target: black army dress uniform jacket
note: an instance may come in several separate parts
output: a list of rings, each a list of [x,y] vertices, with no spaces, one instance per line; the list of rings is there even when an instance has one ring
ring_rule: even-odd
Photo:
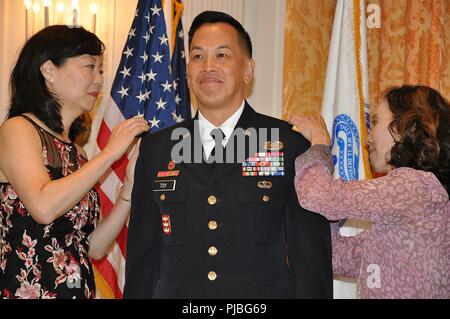
[[[332,298],[332,278],[330,230],[328,222],[320,215],[306,211],[299,206],[294,186],[295,159],[309,147],[309,143],[286,122],[257,113],[247,103],[235,128],[245,129],[279,128],[279,140],[264,144],[266,149],[281,152],[284,163],[284,176],[244,176],[243,163],[173,163],[171,156],[172,147],[179,142],[170,140],[173,129],[182,127],[190,131],[183,138],[192,139],[199,134],[195,119],[180,124],[143,138],[136,170],[127,247],[125,298]]]

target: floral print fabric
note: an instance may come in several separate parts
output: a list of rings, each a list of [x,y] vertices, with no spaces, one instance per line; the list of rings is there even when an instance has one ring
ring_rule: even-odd
[[[87,253],[89,246],[88,237],[98,223],[99,215],[99,202],[97,192],[93,189],[86,194],[78,204],[62,216],[49,225],[38,224],[28,213],[10,184],[0,182],[0,211],[1,215],[0,232],[0,298],[44,299],[65,298],[95,298],[95,287],[92,267]],[[87,161],[81,155],[74,144],[65,143],[41,128],[28,118],[38,130],[43,146],[42,150],[45,166],[51,178],[56,179],[70,175],[82,166]]]
[[[358,219],[372,222],[372,227],[354,237],[342,237],[336,224],[332,224],[333,256],[333,273],[358,278],[358,293],[360,298],[450,298],[449,266],[450,240],[450,205],[448,193],[432,173],[406,168],[396,168],[386,176],[370,180],[349,181],[335,180],[330,176],[331,156],[329,148],[323,145],[316,145],[297,158],[295,185],[300,204],[306,209],[319,213],[330,220],[348,219]]]

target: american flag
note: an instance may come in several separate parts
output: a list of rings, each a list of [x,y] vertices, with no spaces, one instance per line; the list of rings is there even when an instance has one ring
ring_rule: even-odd
[[[184,46],[184,37],[181,19],[183,8],[182,0],[170,1],[172,8],[172,34],[167,34],[166,24],[162,0],[139,0],[133,21],[126,41],[121,59],[110,94],[113,102],[105,111],[97,138],[97,145],[101,151],[107,144],[112,128],[123,120],[137,115],[144,116],[149,122],[152,133],[171,126],[191,117],[189,94],[186,79],[186,68]],[[127,229],[125,225],[106,259],[94,263],[98,297],[109,298],[121,298],[124,284]],[[104,176],[98,189],[100,197],[103,216],[108,215],[115,201],[118,187],[125,177],[125,170],[129,159],[125,156],[120,160],[116,162],[109,173]]]

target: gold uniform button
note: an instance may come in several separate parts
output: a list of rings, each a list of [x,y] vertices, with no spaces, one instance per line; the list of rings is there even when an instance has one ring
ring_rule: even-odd
[[[215,281],[217,277],[217,275],[214,271],[210,271],[208,274],[208,279],[211,281]]]
[[[208,250],[208,254],[211,256],[216,256],[218,252],[217,248],[215,246],[211,246]]]
[[[215,221],[210,221],[208,224],[209,229],[212,230],[216,230],[218,226],[217,222]]]
[[[266,195],[264,195],[262,199],[264,202],[268,202],[270,199],[270,197]]]
[[[207,200],[210,205],[215,205],[217,202],[217,198],[214,196],[212,195],[208,197],[208,200]]]
[[[165,194],[161,194],[160,197],[160,199],[161,201],[165,201],[166,197],[166,195]]]

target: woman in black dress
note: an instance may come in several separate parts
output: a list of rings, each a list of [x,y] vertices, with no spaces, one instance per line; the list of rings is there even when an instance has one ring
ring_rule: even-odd
[[[89,257],[100,258],[106,253],[128,217],[130,206],[130,197],[133,184],[133,172],[136,155],[129,162],[126,179],[114,208],[108,217],[100,222],[99,200],[94,185],[113,163],[123,155],[139,134],[149,129],[147,122],[141,118],[135,118],[124,121],[113,129],[107,147],[88,162],[84,150],[72,141],[81,128],[80,115],[92,110],[102,86],[102,65],[104,46],[96,35],[81,28],[62,26],[51,26],[42,30],[29,39],[20,54],[11,76],[11,106],[7,120],[0,128],[0,298],[93,298],[95,294],[94,275]]]

